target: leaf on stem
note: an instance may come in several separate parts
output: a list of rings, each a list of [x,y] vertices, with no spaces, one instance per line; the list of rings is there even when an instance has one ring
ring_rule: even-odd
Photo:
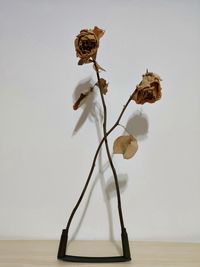
[[[102,94],[106,95],[106,94],[108,90],[108,84],[106,80],[102,78],[100,78],[100,86],[98,82],[94,85],[98,86],[102,93]]]
[[[90,59],[86,59],[88,60],[82,59],[81,59],[78,61],[78,65],[88,64],[94,62]]]
[[[96,67],[94,63],[93,66],[93,67],[95,70],[96,72],[96,68],[98,72],[101,71],[107,71],[96,62]]]
[[[117,138],[114,142],[113,147],[113,153],[116,154],[123,154],[124,159],[129,159],[133,157],[137,151],[138,150],[138,146],[136,138],[131,135],[126,135],[128,136],[121,136]]]

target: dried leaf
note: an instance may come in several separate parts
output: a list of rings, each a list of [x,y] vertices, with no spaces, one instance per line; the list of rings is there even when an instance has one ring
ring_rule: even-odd
[[[138,146],[137,141],[130,141],[132,142],[128,145],[126,150],[124,154],[123,155],[124,159],[129,159],[133,157],[137,151],[138,150]]]
[[[101,29],[96,26],[95,26],[93,30],[93,31],[99,39],[104,35],[105,31]]]
[[[83,93],[81,93],[79,97],[76,101],[73,106],[73,109],[76,110],[81,106],[88,95],[93,91],[93,87]]]
[[[95,65],[93,65],[93,67],[95,70],[96,72],[96,68],[97,67],[97,69],[98,73],[100,71],[107,71],[97,63],[96,62],[96,66],[95,68]]]
[[[113,153],[116,154],[123,154],[124,159],[129,159],[133,157],[137,151],[138,150],[138,146],[137,141],[132,135],[127,135],[129,136],[121,136],[117,138],[114,142],[113,149]]]
[[[88,64],[94,61],[91,60],[89,59],[81,59],[78,61],[78,65]]]
[[[116,154],[124,154],[128,145],[130,144],[132,140],[132,136],[130,135],[126,135],[128,136],[119,136],[114,142],[113,149],[113,153]]]
[[[102,78],[100,78],[100,88],[99,85],[98,81],[95,85],[99,87],[101,91],[105,96],[108,90],[108,84],[106,80]]]

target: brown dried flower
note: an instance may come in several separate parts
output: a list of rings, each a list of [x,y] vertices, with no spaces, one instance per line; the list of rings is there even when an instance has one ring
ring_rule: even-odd
[[[137,85],[135,90],[132,96],[132,99],[138,104],[143,104],[148,102],[149,103],[153,103],[157,101],[161,98],[161,88],[160,84],[161,78],[156,74],[152,72],[148,72],[148,69],[145,74],[144,73],[143,78],[139,85]]]
[[[75,44],[76,54],[80,59],[78,63],[80,65],[84,64],[85,63],[90,63],[91,61],[91,59],[96,59],[96,56],[99,45],[99,41],[102,36],[103,36],[104,32],[105,31],[95,26],[94,29],[85,29],[81,30],[79,36],[78,34],[75,40]]]

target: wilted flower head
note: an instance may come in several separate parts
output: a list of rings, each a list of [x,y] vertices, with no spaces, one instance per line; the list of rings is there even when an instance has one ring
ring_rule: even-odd
[[[99,45],[99,41],[102,36],[103,36],[104,32],[105,31],[95,26],[94,29],[85,29],[81,30],[79,36],[78,34],[75,40],[75,44],[76,54],[80,59],[78,63],[80,65],[91,62],[91,59],[96,59],[96,56]]]
[[[157,101],[161,98],[161,87],[160,83],[161,79],[158,75],[152,72],[148,72],[148,69],[143,76],[143,77],[142,81],[137,85],[135,90],[132,96],[132,99],[138,104],[143,104],[148,102],[149,103],[153,103]]]

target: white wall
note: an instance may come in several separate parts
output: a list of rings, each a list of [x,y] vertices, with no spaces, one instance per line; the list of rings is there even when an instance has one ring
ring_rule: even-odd
[[[95,118],[94,109],[73,111],[73,96],[80,88],[79,83],[90,78],[96,80],[92,66],[77,66],[73,42],[80,29],[92,27],[96,25],[106,30],[99,49],[98,61],[108,71],[102,74],[109,82],[109,92],[106,97],[109,113],[108,126],[114,123],[122,107],[147,68],[157,73],[162,77],[163,96],[161,101],[153,105],[137,106],[132,102],[122,120],[123,125],[128,124],[128,129],[137,135],[139,142],[139,151],[133,159],[126,161],[115,155],[114,160],[120,179],[125,223],[131,240],[155,240],[200,241],[200,166],[199,161],[200,137],[200,103],[200,81],[199,77],[200,63],[199,49],[200,45],[200,4],[198,0],[185,1],[177,0],[172,1],[100,0],[71,1],[51,0],[0,0],[0,168],[0,239],[58,238],[73,206],[79,195],[87,176],[98,141],[99,123]],[[114,233],[115,239],[120,237],[116,207],[116,198],[114,194],[110,171],[104,149],[89,187],[88,193],[94,188],[85,217],[82,221],[80,231],[76,231],[87,200],[87,196],[75,218],[71,233],[77,232],[76,238],[85,239],[108,239]],[[123,129],[119,128],[110,136],[109,141],[111,145],[115,137],[122,133]],[[100,99],[96,95],[96,111],[98,114],[98,103]],[[78,131],[74,131],[78,124]]]

